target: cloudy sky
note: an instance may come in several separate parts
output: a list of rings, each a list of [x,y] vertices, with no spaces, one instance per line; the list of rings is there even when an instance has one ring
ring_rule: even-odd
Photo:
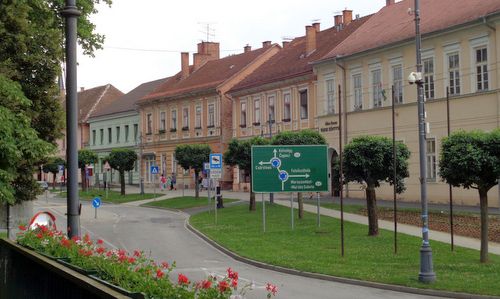
[[[125,93],[142,83],[173,75],[180,70],[180,52],[190,52],[190,59],[192,64],[192,55],[196,50],[196,44],[203,40],[207,40],[207,25],[209,29],[209,41],[220,42],[221,57],[243,52],[243,47],[248,44],[254,49],[261,47],[263,40],[281,44],[284,38],[291,38],[305,35],[305,26],[315,22],[321,22],[321,29],[332,27],[334,16],[346,8],[353,10],[353,18],[357,14],[363,16],[376,12],[385,5],[386,0],[254,0],[250,1],[232,0],[201,1],[197,0],[171,1],[163,0],[114,0],[111,8],[104,5],[98,5],[99,13],[92,18],[98,32],[106,36],[104,49],[96,52],[94,58],[78,55],[78,86],[88,88],[110,83]]]

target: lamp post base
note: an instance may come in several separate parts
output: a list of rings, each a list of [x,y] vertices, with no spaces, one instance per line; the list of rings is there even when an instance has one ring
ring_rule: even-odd
[[[433,270],[432,254],[432,250],[430,246],[427,244],[423,244],[420,250],[420,271],[419,276],[418,278],[420,282],[427,283],[431,283],[435,281],[436,280],[436,276]]]

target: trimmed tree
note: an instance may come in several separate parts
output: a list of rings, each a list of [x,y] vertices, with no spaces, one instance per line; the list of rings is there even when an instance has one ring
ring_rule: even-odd
[[[366,196],[369,226],[368,236],[374,236],[378,235],[378,221],[375,188],[380,187],[380,182],[384,181],[394,185],[393,170],[393,145],[391,139],[383,136],[362,136],[353,139],[345,148],[343,152],[343,164],[344,178],[346,182],[354,181],[366,185]],[[410,152],[405,144],[398,142],[396,144],[396,189],[397,193],[402,193],[406,188],[403,179],[409,176],[408,165],[408,160],[410,156]]]
[[[323,135],[316,131],[309,129],[300,131],[296,132],[287,131],[279,133],[274,136],[271,143],[274,145],[323,145],[327,143]],[[304,210],[303,205],[303,200],[302,193],[298,191],[298,197],[297,195],[298,203],[298,213],[299,219],[302,219]]]
[[[128,149],[113,149],[107,159],[111,167],[119,172],[121,191],[121,195],[125,195],[125,171],[130,171],[134,169],[135,163],[137,160],[137,155],[134,150]]]
[[[228,148],[224,154],[224,162],[229,165],[234,166],[238,166],[240,170],[244,171],[245,175],[250,175],[250,192],[249,211],[255,211],[256,209],[255,193],[252,191],[251,168],[251,145],[265,145],[270,144],[268,140],[262,137],[258,136],[248,140],[242,140],[232,139],[228,146]]]
[[[43,166],[43,171],[46,173],[50,173],[53,175],[53,179],[52,186],[53,184],[53,189],[55,189],[56,180],[56,176],[59,171],[59,165],[64,165],[65,167],[66,163],[65,160],[59,157],[52,157],[48,159],[48,161]]]
[[[86,149],[82,149],[78,151],[78,165],[81,171],[82,187],[82,191],[86,191],[87,188],[86,183],[86,176],[85,169],[86,165],[93,164],[97,161],[98,158],[96,154],[92,150]]]
[[[449,184],[456,187],[470,188],[477,189],[479,193],[481,220],[481,237],[480,260],[483,264],[488,261],[488,201],[487,192],[494,186],[498,184],[498,179],[500,176],[500,128],[489,133],[478,131],[467,132],[463,131],[455,132],[449,137],[444,138],[442,142],[441,154],[439,166],[439,175]]]
[[[208,162],[211,149],[209,145],[205,144],[187,144],[183,145],[177,145],[175,151],[175,157],[179,164],[182,168],[187,169],[192,168],[195,173],[195,198],[199,198],[199,192],[198,183],[199,173],[203,168],[203,163]]]

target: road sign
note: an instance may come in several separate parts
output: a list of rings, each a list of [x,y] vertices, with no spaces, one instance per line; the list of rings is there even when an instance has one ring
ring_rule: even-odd
[[[214,154],[210,154],[210,160],[209,158],[210,164],[210,168],[211,170],[216,169],[221,169],[222,167],[222,154],[218,153]]]
[[[157,166],[151,166],[150,170],[151,174],[158,174],[159,172],[159,167]]]
[[[92,202],[93,207],[95,208],[99,208],[101,204],[101,201],[99,197],[95,197]]]
[[[222,168],[218,169],[210,169],[210,178],[215,179],[221,179],[222,177]]]
[[[210,169],[210,163],[209,162],[205,162],[204,164],[203,162],[203,170],[205,170],[205,171]]]
[[[327,154],[328,150],[326,145],[294,145],[290,146],[252,146],[251,152],[252,162],[252,190],[257,193],[278,192],[319,192],[328,191],[328,163]]]
[[[64,172],[64,165],[58,165],[58,168],[59,172]]]

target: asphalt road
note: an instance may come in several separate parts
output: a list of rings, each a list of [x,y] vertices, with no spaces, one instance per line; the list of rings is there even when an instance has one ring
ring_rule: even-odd
[[[94,239],[100,238],[104,240],[108,247],[123,248],[130,252],[136,249],[144,251],[158,261],[176,262],[177,266],[174,272],[170,274],[171,279],[176,280],[178,272],[186,275],[192,280],[200,280],[209,274],[224,275],[229,266],[240,274],[240,285],[254,285],[253,289],[247,292],[246,298],[266,298],[265,283],[270,282],[278,286],[279,292],[276,298],[302,299],[307,298],[384,298],[388,299],[393,298],[403,299],[408,298],[436,298],[372,288],[296,276],[259,268],[234,260],[213,247],[187,229],[185,225],[188,215],[184,213],[150,208],[137,207],[125,204],[120,205],[104,204],[98,209],[97,220],[95,216],[95,211],[90,202],[82,202],[82,209],[81,224],[82,232],[89,232]],[[43,210],[53,212],[57,218],[58,229],[65,230],[66,225],[66,204],[65,199],[51,198],[46,202],[43,196],[35,204],[35,210]]]

